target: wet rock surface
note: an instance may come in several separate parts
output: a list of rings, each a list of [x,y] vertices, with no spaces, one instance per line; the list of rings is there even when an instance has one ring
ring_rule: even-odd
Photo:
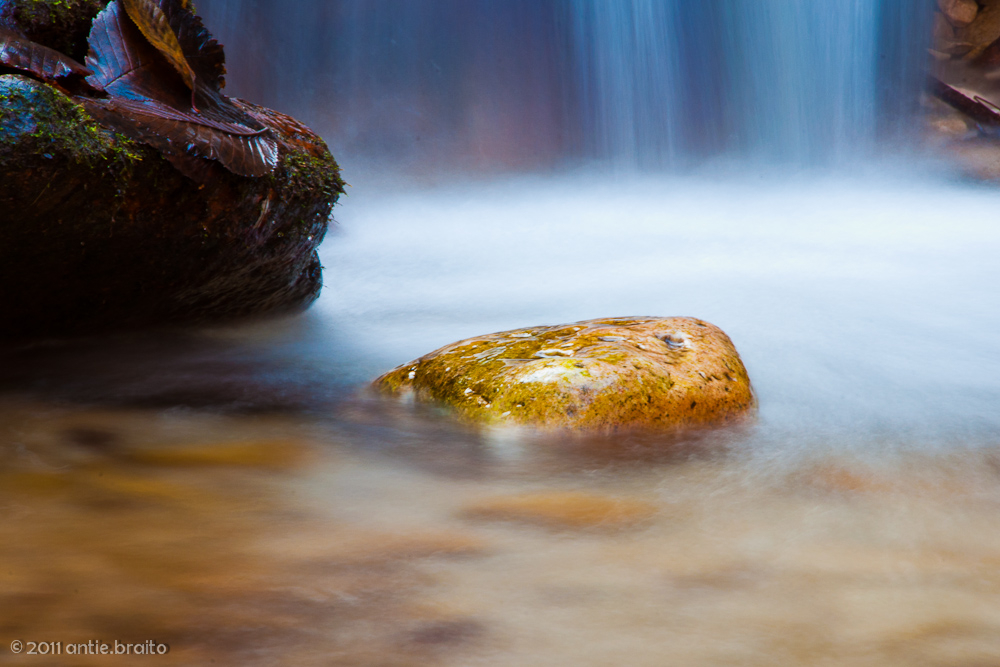
[[[947,18],[948,22],[957,27],[965,27],[971,24],[976,18],[979,11],[979,8],[975,0],[938,0],[938,5],[943,15]]]
[[[600,319],[556,326],[532,327],[462,340],[433,352],[377,378],[374,386],[384,393],[443,403],[463,419],[478,423],[604,431],[636,429],[677,429],[726,423],[751,414],[756,404],[746,369],[730,339],[719,328],[697,319],[640,317]]]
[[[338,166],[321,138],[288,116],[235,99],[235,104],[266,126],[280,148],[277,169],[265,176],[253,178],[233,174],[214,162],[201,160],[199,179],[183,174],[157,150],[133,140],[92,116],[66,89],[0,68],[0,297],[6,312],[0,323],[0,339],[70,334],[155,325],[218,321],[304,309],[320,294],[321,268],[316,250],[326,231],[331,210],[343,189]],[[0,2],[0,24],[79,58],[92,18],[106,2]]]
[[[0,26],[20,32],[33,41],[66,54],[82,63],[88,49],[87,40],[92,21],[107,4],[109,0],[0,0]]]
[[[938,0],[932,26],[929,73],[931,77],[923,103],[926,130],[930,146],[945,155],[967,176],[983,180],[995,180],[1000,177],[1000,142],[997,138],[1000,127],[1000,115],[996,115],[996,104],[1000,99],[1000,86],[997,82],[1000,64],[1000,3],[990,0]]]

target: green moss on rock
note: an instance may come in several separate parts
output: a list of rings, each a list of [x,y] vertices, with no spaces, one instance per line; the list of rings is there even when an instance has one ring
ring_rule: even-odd
[[[569,428],[596,432],[640,428],[673,429],[720,424],[744,417],[754,411],[755,401],[747,372],[729,338],[716,326],[691,318],[611,318],[556,326],[534,327],[472,338],[449,345],[387,373],[375,381],[374,386],[384,393],[443,403],[466,421],[485,424],[513,424],[544,428]]]
[[[81,106],[51,87],[20,75],[0,76],[0,160],[12,166],[31,163],[40,155],[46,159],[54,159],[57,154],[75,166],[94,167],[106,162],[111,166],[127,167],[144,156],[138,144],[96,123]]]
[[[0,320],[0,337],[64,334],[156,324],[206,322],[301,309],[313,302],[321,287],[321,268],[316,250],[325,233],[332,207],[343,189],[338,167],[321,139],[288,117],[247,104],[268,122],[281,148],[278,167],[264,178],[241,178],[212,163],[209,183],[200,184],[183,175],[155,150],[130,140],[97,122],[79,105],[55,88],[21,75],[1,75],[0,80],[0,302],[4,303],[5,317]]]

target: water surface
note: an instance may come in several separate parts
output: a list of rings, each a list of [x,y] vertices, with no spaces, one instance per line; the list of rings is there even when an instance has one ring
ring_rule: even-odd
[[[1000,360],[994,290],[1000,275],[996,191],[935,174],[886,168],[847,175],[705,171],[684,176],[600,177],[586,173],[425,187],[358,186],[336,211],[337,226],[323,246],[326,290],[314,308],[302,317],[233,327],[45,343],[3,351],[0,452],[3,456],[0,621],[5,641],[160,640],[173,648],[163,664],[439,665],[986,665],[1000,662],[1000,409]],[[626,315],[695,315],[726,329],[744,358],[760,400],[760,417],[752,426],[672,440],[654,436],[589,440],[462,427],[438,410],[378,401],[361,392],[371,377],[462,337],[524,326]],[[106,659],[22,657],[12,664],[109,664]]]

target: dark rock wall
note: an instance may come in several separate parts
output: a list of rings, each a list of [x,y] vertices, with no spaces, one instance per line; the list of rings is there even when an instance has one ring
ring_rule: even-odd
[[[82,332],[154,324],[212,321],[307,308],[322,287],[317,248],[324,235],[331,209],[343,187],[337,166],[322,140],[289,118],[247,105],[268,119],[283,147],[279,164],[273,175],[245,179],[212,164],[209,183],[200,185],[180,173],[156,151],[113,132],[89,117],[82,107],[55,88],[19,75],[0,75],[0,302],[6,314],[0,321],[0,337]]]

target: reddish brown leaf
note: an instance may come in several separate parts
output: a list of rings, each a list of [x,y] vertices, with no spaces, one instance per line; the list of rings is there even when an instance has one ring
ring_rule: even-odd
[[[0,27],[0,65],[30,73],[46,81],[51,81],[72,75],[87,76],[91,74],[85,67],[71,58],[55,50],[32,41],[12,31]]]
[[[224,76],[226,72],[224,49],[204,26],[200,18],[192,13],[187,2],[179,3],[175,0],[158,0],[170,26],[176,34],[184,54],[197,77],[200,86],[219,92],[225,85]]]
[[[272,171],[277,163],[278,149],[274,140],[263,131],[251,134],[229,134],[203,124],[179,120],[158,113],[146,113],[142,104],[129,100],[112,98],[108,100],[81,99],[90,114],[131,138],[154,147],[168,157],[191,156],[220,161],[231,172],[245,176],[263,176]]]
[[[154,99],[178,108],[190,108],[186,87],[180,77],[147,41],[119,7],[117,0],[113,0],[93,21],[90,37],[90,51],[85,62],[94,74],[86,79],[89,84],[113,96],[135,99]]]
[[[244,136],[254,136],[261,135],[267,132],[266,128],[252,129],[244,125],[222,119],[217,120],[206,115],[185,112],[152,99],[135,100],[126,98],[113,97],[108,100],[109,106],[119,113],[157,116],[164,119],[200,125],[233,135]]]
[[[224,62],[221,48],[193,14],[183,8],[179,0],[159,0],[162,9],[196,75],[194,97],[197,104],[195,108],[186,85],[177,72],[146,39],[121,8],[117,0],[113,0],[93,22],[87,63],[95,73],[86,79],[92,86],[109,94],[108,100],[88,100],[87,107],[98,117],[136,139],[153,146],[168,156],[188,155],[217,160],[236,174],[260,176],[271,172],[277,164],[278,148],[267,127],[235,106],[220,91]]]
[[[195,74],[185,57],[175,32],[169,24],[166,16],[156,0],[121,0],[128,15],[153,47],[161,54],[178,73],[190,89],[194,91],[195,83]]]

